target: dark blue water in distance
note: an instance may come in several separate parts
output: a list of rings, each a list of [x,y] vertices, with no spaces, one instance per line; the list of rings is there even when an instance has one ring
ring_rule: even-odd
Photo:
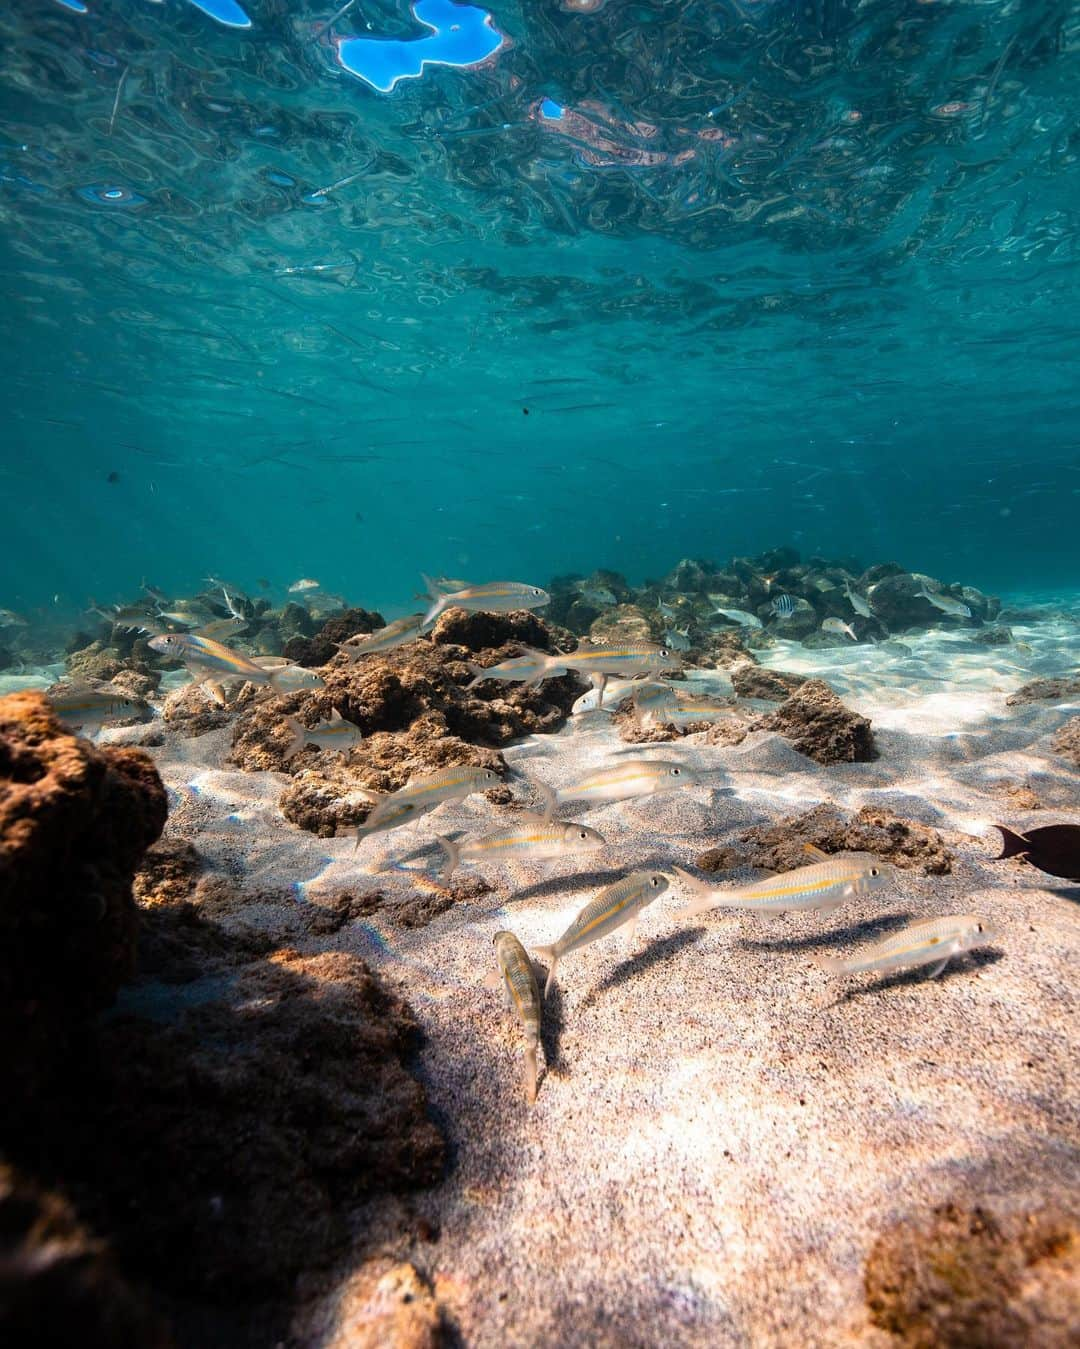
[[[553,574],[611,566],[638,582],[691,555],[717,559],[777,546],[904,565],[992,589],[1075,589],[1080,583],[1080,267],[1080,17],[1066,0],[894,3],[879,0],[493,0],[479,11],[393,1],[322,2],[86,0],[86,14],[52,0],[7,0],[0,12],[0,294],[3,390],[1,606],[66,610],[132,596],[144,576],[175,594],[213,574],[282,587],[302,575],[390,614],[407,610],[420,573],[546,583]]]

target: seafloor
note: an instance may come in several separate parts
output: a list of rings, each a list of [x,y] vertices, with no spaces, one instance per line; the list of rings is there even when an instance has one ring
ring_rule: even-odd
[[[754,730],[738,745],[709,744],[705,731],[635,752],[679,759],[708,775],[705,786],[568,813],[603,832],[607,848],[582,859],[462,869],[449,892],[436,885],[433,832],[477,831],[513,811],[476,795],[408,828],[365,839],[319,837],[281,819],[282,774],[233,767],[231,725],[186,739],[169,722],[103,730],[99,744],[146,743],[169,793],[165,842],[194,845],[199,867],[195,898],[211,895],[213,919],[225,929],[307,957],[357,955],[412,1008],[424,1035],[414,1066],[448,1150],[441,1180],[412,1194],[357,1200],[348,1219],[356,1244],[318,1288],[329,1297],[313,1320],[293,1323],[294,1343],[335,1344],[454,1342],[471,1346],[811,1346],[964,1343],[1063,1345],[1076,1342],[1080,1111],[1076,1090],[1080,889],[1017,860],[998,861],[997,821],[1018,829],[1080,820],[1080,774],[1054,738],[1080,708],[1077,689],[1010,704],[1022,685],[1076,669],[1078,601],[1070,595],[1039,606],[1013,596],[1012,643],[986,646],[949,627],[902,634],[907,653],[880,643],[816,649],[783,639],[755,653],[762,666],[825,679],[847,707],[871,720],[877,758],[821,766],[772,730]],[[831,915],[672,917],[684,900],[674,889],[646,910],[633,946],[621,934],[567,957],[545,1008],[540,1091],[532,1107],[523,1099],[520,1031],[497,992],[484,987],[495,931],[510,927],[528,947],[551,942],[598,886],[633,867],[691,866],[706,851],[730,846],[725,883],[754,875],[737,863],[761,860],[746,832],[800,816],[824,803],[844,819],[893,817],[934,831],[923,861],[904,859],[885,890],[853,899]],[[1031,1261],[990,1339],[967,1339],[964,1321],[938,1333],[929,1312],[911,1334],[875,1271],[898,1224],[966,1223],[974,1211],[1003,1232],[1065,1213],[1064,1272],[1051,1292]],[[912,917],[961,912],[983,914],[998,935],[931,982],[922,971],[832,983],[810,963],[813,953],[851,951]],[[523,736],[504,750],[513,797],[535,801],[531,777],[559,787],[628,745],[604,715],[574,717],[553,733]],[[353,1267],[376,1258],[413,1265],[440,1327],[394,1341],[369,1308],[348,1332],[349,1302],[336,1300]],[[168,1018],[216,993],[218,969],[174,987],[145,978],[119,1005]],[[687,673],[700,690],[730,691],[725,671],[701,668]],[[45,685],[47,676],[33,671],[0,679],[0,691]]]

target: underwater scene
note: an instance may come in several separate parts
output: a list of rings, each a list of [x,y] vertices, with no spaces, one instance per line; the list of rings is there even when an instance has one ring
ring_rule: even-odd
[[[0,1344],[38,1349],[1030,1349],[1080,1345],[1080,397],[1080,4],[1058,0],[8,0],[0,8],[0,365],[7,394],[0,476]]]

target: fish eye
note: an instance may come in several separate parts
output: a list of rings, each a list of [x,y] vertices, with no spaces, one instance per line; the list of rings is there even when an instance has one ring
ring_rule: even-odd
[[[582,840],[588,840],[588,831],[583,829],[579,833],[579,838]]]
[[[650,879],[650,883],[653,888],[656,888],[660,882],[659,877],[653,875]]]
[[[877,877],[879,874],[879,868],[870,868],[870,875],[873,877]]]
[[[543,592],[538,588],[533,588],[532,592],[534,596],[538,596]]]
[[[978,922],[977,927],[977,931],[981,934],[984,930],[984,925]]]
[[[659,655],[662,657],[668,657],[670,654],[670,650],[662,646],[659,651]]]
[[[682,770],[678,767],[672,767],[670,770],[670,774],[673,776],[679,776]]]

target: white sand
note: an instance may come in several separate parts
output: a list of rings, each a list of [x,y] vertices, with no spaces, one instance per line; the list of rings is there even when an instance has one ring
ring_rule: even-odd
[[[428,1035],[418,1066],[453,1149],[446,1181],[415,1202],[441,1229],[437,1242],[412,1246],[398,1236],[400,1213],[377,1202],[361,1217],[371,1232],[426,1272],[467,1346],[827,1345],[884,1343],[865,1318],[861,1269],[875,1237],[892,1218],[954,1198],[1006,1206],[1058,1195],[1080,1203],[1080,1112],[1076,1092],[1080,891],[1015,862],[994,864],[996,820],[1020,827],[1080,820],[1080,781],[1049,742],[1076,705],[1005,707],[1005,696],[1034,675],[1066,672],[1078,659],[1076,620],[1067,615],[1013,631],[1033,648],[979,647],[950,633],[905,639],[911,658],[868,646],[811,651],[794,644],[767,653],[770,666],[825,676],[848,704],[873,719],[880,760],[821,769],[766,732],[726,750],[688,741],[628,749],[599,717],[509,748],[506,755],[522,797],[527,774],[560,786],[617,750],[652,758],[679,757],[712,777],[712,786],[578,813],[608,838],[606,850],[563,862],[479,869],[496,891],[410,931],[371,918],[307,945],[360,953],[411,1001]],[[522,1099],[520,1036],[498,993],[482,988],[496,930],[510,926],[527,945],[551,942],[601,883],[634,866],[690,863],[701,849],[824,800],[849,809],[873,803],[940,829],[958,856],[952,876],[899,873],[886,890],[851,902],[830,916],[800,915],[773,922],[710,914],[688,926],[672,920],[683,897],[671,892],[645,911],[634,950],[619,936],[567,957],[545,1011],[548,1064],[534,1108]],[[365,840],[321,840],[283,823],[275,805],[284,778],[227,769],[227,730],[153,751],[174,799],[169,834],[192,839],[209,864],[238,878],[253,896],[242,921],[273,921],[268,894],[313,904],[345,888],[405,895],[422,879],[400,871],[370,873],[440,832],[482,829],[509,816],[478,799],[443,807],[416,828]],[[1001,939],[931,983],[923,975],[852,979],[854,995],[823,1004],[828,985],[807,959],[814,950],[852,950],[909,917],[973,910],[992,918]],[[1003,793],[1004,783],[1030,786],[1049,808],[1019,813]]]

